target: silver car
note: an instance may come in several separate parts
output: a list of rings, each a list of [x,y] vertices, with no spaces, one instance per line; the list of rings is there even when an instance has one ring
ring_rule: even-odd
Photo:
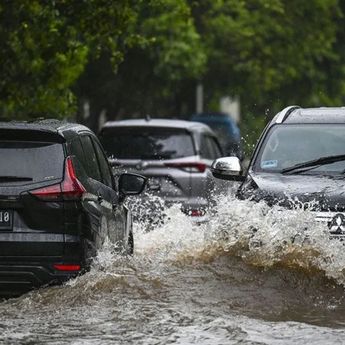
[[[213,160],[223,155],[215,134],[207,125],[196,122],[178,120],[158,119],[136,119],[108,122],[104,125],[100,133],[100,139],[107,153],[115,175],[119,175],[125,171],[139,173],[148,177],[147,192],[152,195],[161,197],[167,206],[173,203],[181,203],[183,211],[191,216],[199,223],[207,220],[206,210],[215,184],[215,180],[209,170]]]

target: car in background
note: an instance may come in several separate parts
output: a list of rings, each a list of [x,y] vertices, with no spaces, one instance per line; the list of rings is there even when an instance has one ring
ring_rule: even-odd
[[[196,114],[192,116],[190,120],[200,122],[205,124],[209,126],[216,134],[222,148],[223,153],[228,156],[236,156],[243,160],[243,154],[241,140],[240,130],[235,121],[227,114],[219,112],[213,112],[211,113],[206,113]]]
[[[275,116],[261,135],[254,152],[248,170],[244,173],[238,157],[226,157],[216,160],[212,166],[212,171],[215,177],[227,180],[241,181],[237,194],[240,199],[249,199],[255,201],[264,201],[270,205],[279,205],[285,208],[290,209],[301,207],[312,212],[316,221],[325,225],[325,231],[328,230],[331,238],[338,238],[345,241],[345,199],[344,188],[345,166],[345,108],[308,108],[304,109],[297,106],[291,106],[284,109]]]
[[[181,203],[184,211],[197,221],[202,223],[205,219],[205,211],[208,206],[215,181],[209,169],[214,159],[221,156],[222,152],[215,133],[206,125],[197,122],[163,119],[134,119],[119,121],[107,122],[101,130],[99,136],[111,163],[115,175],[125,172],[140,173],[148,178],[147,190],[150,195],[158,196],[164,199],[166,206],[175,203]]]
[[[137,194],[144,188],[145,179],[141,176],[125,174],[120,176],[119,185],[115,184],[107,158],[94,132],[81,125],[50,120],[30,123],[16,122],[0,123],[0,157],[2,162],[0,166],[0,295],[18,294],[43,285],[62,282],[88,269],[97,251],[107,239],[122,252],[129,254],[133,252],[133,237],[131,215],[123,202],[126,195]]]

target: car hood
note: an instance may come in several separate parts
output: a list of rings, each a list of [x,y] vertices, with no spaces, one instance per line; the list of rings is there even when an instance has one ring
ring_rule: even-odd
[[[250,199],[257,201],[263,200],[270,204],[278,204],[282,206],[291,208],[297,205],[317,210],[340,211],[345,211],[345,177],[340,176],[304,175],[284,175],[277,173],[249,173],[247,178],[240,188],[239,193],[239,197]]]

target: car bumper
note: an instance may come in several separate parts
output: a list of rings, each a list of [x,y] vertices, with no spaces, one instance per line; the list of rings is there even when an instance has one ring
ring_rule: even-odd
[[[60,284],[78,275],[80,271],[66,272],[62,272],[54,271],[51,265],[27,264],[20,264],[13,263],[9,264],[0,264],[0,296],[15,296],[43,286],[54,284]]]
[[[0,235],[0,248],[2,248],[0,255],[0,296],[19,295],[32,289],[51,284],[60,284],[78,275],[84,268],[82,264],[82,249],[79,236],[42,233],[37,236],[37,234],[9,233]],[[47,248],[43,250],[39,251],[39,248]],[[70,265],[76,265],[79,267],[73,267]]]

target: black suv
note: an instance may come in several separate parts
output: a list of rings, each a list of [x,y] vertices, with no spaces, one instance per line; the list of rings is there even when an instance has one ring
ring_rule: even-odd
[[[48,120],[32,123],[16,122],[0,123],[0,294],[17,293],[53,282],[61,282],[82,272],[89,267],[91,259],[106,239],[110,240],[118,250],[129,254],[133,253],[133,239],[131,215],[122,202],[127,194],[139,194],[145,186],[145,178],[138,175],[124,174],[120,177],[118,186],[116,186],[105,154],[97,138],[92,131],[81,125]]]
[[[303,109],[298,106],[290,106],[278,113],[268,125],[262,134],[254,152],[247,172],[243,173],[239,160],[235,157],[225,157],[214,161],[211,169],[215,177],[223,179],[242,181],[237,194],[240,199],[265,200],[269,205],[277,204],[289,208],[299,206],[314,212],[315,220],[328,226],[331,237],[345,239],[345,108],[315,108]]]

